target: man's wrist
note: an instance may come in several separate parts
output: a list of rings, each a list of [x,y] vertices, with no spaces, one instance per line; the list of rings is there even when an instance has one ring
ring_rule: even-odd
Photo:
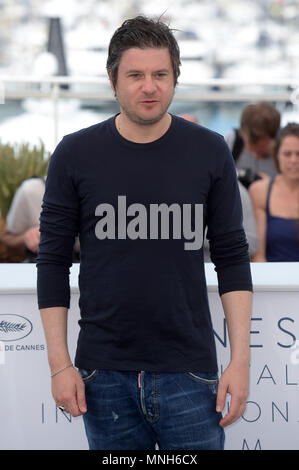
[[[250,356],[243,357],[237,356],[239,357],[232,357],[230,361],[230,364],[241,367],[249,367],[250,365]]]
[[[51,372],[51,374],[60,369],[61,369],[72,362],[69,355],[64,355],[64,356],[52,358],[48,358],[49,365]]]
[[[68,368],[73,367],[73,363],[70,363],[60,369],[56,370],[55,372],[51,372],[51,378],[55,376],[63,371]]]

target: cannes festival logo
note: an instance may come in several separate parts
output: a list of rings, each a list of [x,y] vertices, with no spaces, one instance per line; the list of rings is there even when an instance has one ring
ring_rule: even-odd
[[[14,341],[19,340],[27,336],[32,332],[33,326],[31,322],[25,317],[13,314],[0,314],[0,341]]]
[[[169,207],[166,203],[156,204],[149,204],[149,228],[148,225],[148,211],[147,207],[140,203],[133,203],[127,207],[126,196],[118,196],[117,210],[118,214],[117,228],[116,225],[116,211],[113,205],[106,203],[102,203],[97,206],[94,215],[103,217],[96,223],[95,230],[95,235],[99,240],[110,239],[123,239],[130,238],[131,240],[142,239],[159,239],[159,220],[160,222],[160,239],[166,240],[170,238],[170,214],[172,214],[173,227],[172,234],[173,239],[177,239],[194,240],[191,242],[184,242],[184,250],[197,250],[201,248],[203,243],[203,204],[183,204],[182,207],[176,203],[172,203]],[[194,206],[194,230],[192,230],[192,206]],[[134,217],[128,221],[127,217]]]

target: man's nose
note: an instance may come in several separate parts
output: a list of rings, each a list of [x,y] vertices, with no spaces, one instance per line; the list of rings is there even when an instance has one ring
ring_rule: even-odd
[[[156,91],[156,85],[154,79],[151,77],[145,77],[143,81],[143,86],[142,88],[144,93],[151,94]]]

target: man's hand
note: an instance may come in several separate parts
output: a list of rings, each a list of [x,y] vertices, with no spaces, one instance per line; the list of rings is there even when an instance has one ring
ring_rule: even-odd
[[[224,427],[233,423],[243,414],[246,408],[246,402],[249,391],[249,365],[244,365],[236,364],[231,362],[220,377],[218,388],[217,403],[216,407],[217,411],[222,412],[224,408],[227,393],[231,394],[231,401],[228,413],[220,421],[220,426]]]
[[[74,417],[80,416],[87,411],[85,396],[85,386],[80,374],[75,368],[72,367],[64,370],[52,378],[52,394],[57,406],[61,406],[65,407],[65,412],[70,413]]]
[[[28,249],[33,252],[37,253],[40,240],[40,236],[39,225],[37,225],[27,230],[24,234],[24,242]]]

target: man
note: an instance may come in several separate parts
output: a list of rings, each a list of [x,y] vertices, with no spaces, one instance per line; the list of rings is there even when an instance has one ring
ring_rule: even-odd
[[[239,177],[247,188],[254,180],[262,178],[267,178],[277,173],[273,160],[272,153],[275,141],[280,125],[280,114],[273,104],[261,101],[263,102],[254,103],[247,105],[242,112],[240,122],[240,129],[233,129],[226,137],[227,143],[232,152],[239,173]],[[244,172],[247,171],[247,176]]]
[[[120,105],[120,113],[108,120],[64,137],[51,157],[40,223],[41,238],[38,257],[38,301],[46,337],[52,378],[52,392],[57,405],[74,416],[82,414],[90,449],[155,449],[156,443],[161,449],[224,449],[224,427],[238,419],[245,410],[249,378],[249,337],[252,288],[247,244],[242,225],[241,206],[233,160],[222,137],[209,130],[168,113],[179,74],[179,50],[172,32],[165,24],[140,17],[125,21],[114,34],[109,45],[107,68],[112,88]],[[212,255],[217,270],[220,294],[228,325],[231,349],[231,359],[218,384],[216,350],[208,303],[203,260],[203,235],[207,223]],[[68,276],[71,263],[71,248],[76,232],[80,238],[80,331],[74,368],[69,355],[66,339],[69,292]],[[229,412],[222,417],[227,392],[232,396]]]

